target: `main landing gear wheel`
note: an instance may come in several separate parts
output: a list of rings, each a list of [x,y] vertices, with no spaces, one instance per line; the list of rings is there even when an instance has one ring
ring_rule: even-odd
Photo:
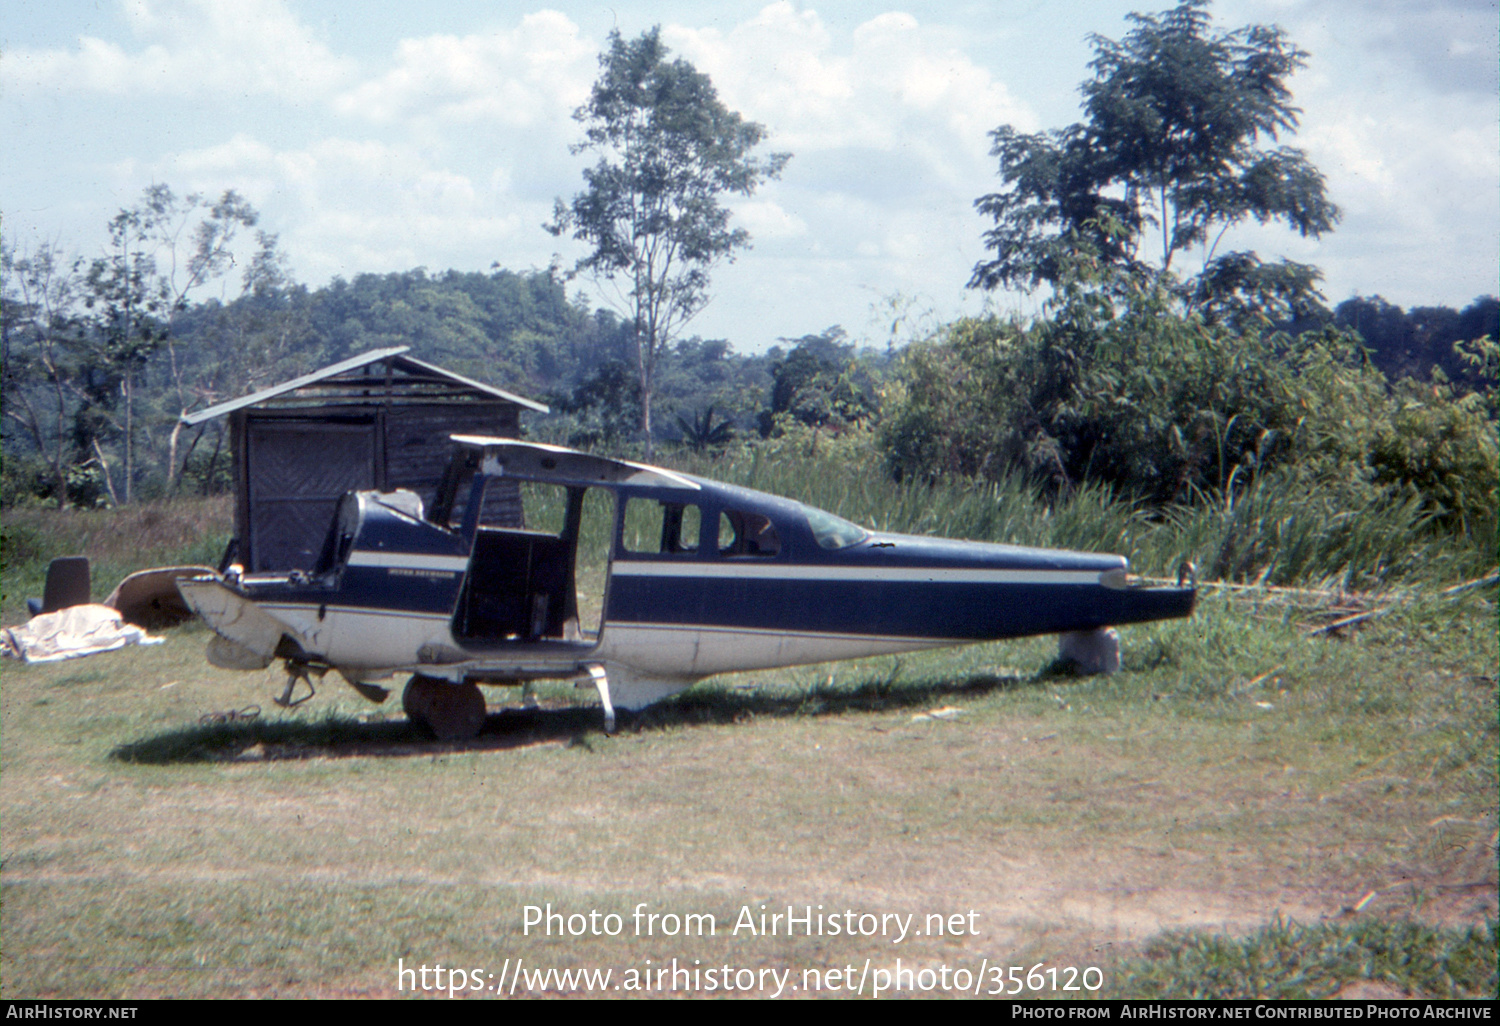
[[[441,741],[465,740],[477,736],[485,723],[486,705],[479,687],[471,682],[456,684],[415,674],[405,686],[402,697],[403,709],[411,723],[426,725]]]

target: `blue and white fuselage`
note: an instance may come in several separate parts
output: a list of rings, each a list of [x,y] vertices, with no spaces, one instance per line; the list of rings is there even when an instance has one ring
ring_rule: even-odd
[[[455,435],[459,454],[430,510],[412,492],[346,494],[317,567],[307,573],[207,576],[179,584],[186,600],[218,633],[209,655],[218,664],[252,668],[283,657],[291,668],[336,669],[356,685],[406,672],[421,686],[519,683],[544,677],[592,680],[608,703],[639,708],[712,675],[1186,616],[1193,609],[1194,589],[1129,585],[1124,557],[869,532],[799,503],[654,467],[506,439]],[[486,522],[499,488],[530,498],[527,489],[550,488],[557,494],[554,530],[520,529]],[[413,698],[406,705],[415,716],[427,706]]]

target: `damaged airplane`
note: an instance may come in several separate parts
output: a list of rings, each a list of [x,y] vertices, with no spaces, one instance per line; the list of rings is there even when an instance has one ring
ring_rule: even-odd
[[[283,705],[311,698],[313,679],[335,669],[369,699],[383,701],[389,692],[376,682],[410,674],[401,699],[407,715],[445,740],[472,737],[483,727],[487,707],[480,685],[518,685],[541,679],[571,679],[598,689],[608,730],[614,730],[615,707],[638,710],[709,676],[1042,634],[1101,630],[1112,625],[1188,616],[1196,598],[1192,582],[1153,587],[1129,580],[1124,557],[873,532],[801,503],[652,466],[507,438],[454,435],[455,457],[430,504],[413,491],[357,491],[343,496],[316,566],[283,573],[246,573],[237,567],[178,581],[183,600],[216,632],[207,655],[216,666],[260,670],[281,658],[289,671]],[[513,505],[519,491],[524,526],[507,526],[490,511]]]

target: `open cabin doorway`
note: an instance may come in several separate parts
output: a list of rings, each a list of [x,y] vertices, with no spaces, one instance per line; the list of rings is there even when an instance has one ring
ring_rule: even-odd
[[[579,629],[584,640],[594,642],[602,631],[615,519],[615,493],[607,488],[584,489],[575,564],[575,588]]]
[[[479,515],[468,570],[453,618],[454,639],[469,647],[554,643],[591,646],[597,643],[602,626],[614,516],[615,497],[611,489],[494,478],[483,481],[485,496],[461,487],[457,493],[471,492],[465,506],[479,499]],[[500,486],[519,491],[520,525],[492,522],[487,492]],[[452,510],[455,521],[466,520],[464,507]]]

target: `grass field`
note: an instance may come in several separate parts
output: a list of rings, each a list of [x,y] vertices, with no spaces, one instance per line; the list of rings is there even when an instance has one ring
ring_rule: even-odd
[[[231,533],[231,499],[228,495],[204,499],[189,499],[171,503],[144,503],[118,509],[57,509],[37,506],[5,510],[0,535],[0,608],[5,626],[26,620],[26,597],[42,597],[48,561],[58,556],[89,555],[91,564],[91,583],[94,601],[103,601],[124,576],[139,569],[176,564],[199,564],[217,567]]]
[[[1025,988],[1028,996],[1495,994],[1497,644],[1494,588],[1412,594],[1390,614],[1330,635],[1309,636],[1319,598],[1269,590],[1209,590],[1192,620],[1123,629],[1125,673],[1073,679],[1053,669],[1051,638],[710,681],[604,735],[588,692],[543,690],[542,709],[501,711],[518,696],[496,688],[485,732],[469,744],[438,744],[413,733],[392,703],[373,707],[330,676],[315,700],[292,712],[268,701],[281,682],[207,666],[202,628],[174,629],[163,644],[48,666],[0,666],[4,997],[395,996],[424,984],[560,990],[532,970],[609,970],[611,995],[670,985],[671,967],[714,972],[759,994]],[[905,938],[733,930],[743,912],[912,916]],[[714,936],[663,935],[675,914],[713,915]],[[587,917],[527,931],[526,906]],[[680,993],[723,992],[722,976],[677,976]],[[398,977],[398,967],[463,968],[463,975]]]

